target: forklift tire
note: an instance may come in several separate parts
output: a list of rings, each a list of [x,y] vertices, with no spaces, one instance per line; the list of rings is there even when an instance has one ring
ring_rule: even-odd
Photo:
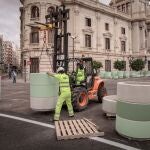
[[[102,103],[103,97],[107,95],[107,91],[105,87],[103,86],[99,86],[97,95],[98,97],[98,102],[101,103]]]
[[[87,108],[88,102],[88,93],[86,88],[82,87],[78,87],[73,90],[72,101],[73,108],[75,111],[79,111],[78,112],[83,110]]]

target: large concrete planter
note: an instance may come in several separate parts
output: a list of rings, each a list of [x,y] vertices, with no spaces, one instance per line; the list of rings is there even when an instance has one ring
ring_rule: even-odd
[[[114,79],[118,79],[118,71],[112,71],[111,74],[112,78]]]
[[[124,71],[124,78],[130,78],[130,72],[128,71]]]
[[[124,78],[124,71],[118,71],[118,77],[120,78]]]
[[[105,78],[108,79],[112,79],[111,72],[105,72]]]
[[[102,108],[103,112],[107,114],[109,116],[116,116],[116,110],[117,96],[115,95],[111,95],[109,96],[105,96],[103,99]]]
[[[105,78],[105,71],[100,71],[99,75],[100,75],[101,78]]]
[[[150,137],[150,83],[146,82],[119,82],[117,86],[117,99],[118,97],[117,106],[116,125],[116,131],[120,134],[127,137],[138,139],[149,139]]]
[[[150,71],[147,71],[145,74],[146,77],[150,77]]]
[[[31,109],[39,111],[46,111],[53,110],[55,108],[58,97],[59,86],[58,82],[55,78],[51,77],[50,78],[47,74],[41,73],[34,73],[30,74],[30,105]]]

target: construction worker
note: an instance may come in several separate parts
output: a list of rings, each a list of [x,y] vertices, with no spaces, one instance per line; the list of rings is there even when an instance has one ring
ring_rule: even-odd
[[[77,62],[77,66],[76,77],[76,84],[79,85],[83,83],[84,82],[85,82],[86,77],[85,73],[85,69],[84,69],[82,61],[81,60],[78,64]]]
[[[64,68],[63,67],[59,67],[57,70],[57,73],[56,74],[48,73],[49,76],[52,76],[56,78],[57,80],[58,78],[59,84],[59,96],[56,106],[55,110],[54,121],[55,121],[59,120],[60,116],[60,114],[62,107],[62,106],[65,101],[69,112],[69,116],[71,117],[75,116],[74,115],[71,99],[71,92],[69,80],[69,76],[64,72]]]

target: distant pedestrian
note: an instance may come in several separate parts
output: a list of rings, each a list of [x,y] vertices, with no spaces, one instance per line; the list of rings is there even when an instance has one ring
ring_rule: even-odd
[[[16,80],[17,74],[15,70],[14,71],[13,69],[12,74],[13,83],[16,83]]]
[[[12,72],[13,71],[9,70],[9,79],[11,79]]]

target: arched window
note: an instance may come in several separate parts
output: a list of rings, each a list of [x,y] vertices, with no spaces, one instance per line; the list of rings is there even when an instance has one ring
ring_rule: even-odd
[[[49,14],[53,12],[54,12],[55,8],[52,6],[47,9],[47,13]]]
[[[31,18],[38,18],[39,16],[39,8],[36,6],[32,6],[31,11]]]

